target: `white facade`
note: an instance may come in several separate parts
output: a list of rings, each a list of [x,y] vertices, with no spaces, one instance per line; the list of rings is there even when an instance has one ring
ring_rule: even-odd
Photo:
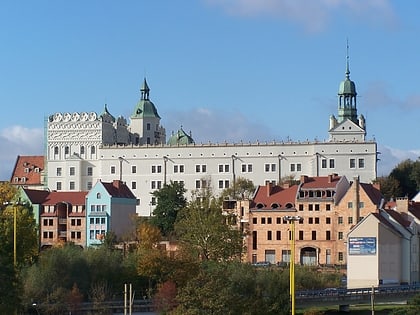
[[[172,181],[182,181],[188,191],[188,197],[193,190],[209,186],[216,195],[232,184],[238,176],[252,180],[255,185],[264,185],[270,182],[277,183],[287,175],[297,179],[302,175],[313,176],[325,176],[334,173],[350,178],[359,177],[361,182],[370,182],[376,178],[377,145],[375,141],[366,141],[365,121],[354,121],[355,107],[351,109],[352,116],[341,115],[339,110],[339,123],[334,117],[330,118],[329,142],[288,142],[216,144],[195,144],[190,137],[188,143],[170,142],[166,144],[164,128],[160,124],[160,118],[154,105],[149,99],[149,88],[144,80],[140,102],[136,105],[130,124],[124,124],[125,120],[115,120],[105,107],[104,113],[100,115],[93,113],[53,114],[47,122],[46,149],[48,176],[48,188],[52,190],[90,190],[97,180],[108,181],[119,179],[123,180],[140,201],[136,211],[140,215],[149,215],[153,210],[154,202],[151,192]]]

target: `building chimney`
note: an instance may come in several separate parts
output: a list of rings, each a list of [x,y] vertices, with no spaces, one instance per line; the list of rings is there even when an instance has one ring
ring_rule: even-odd
[[[409,201],[408,197],[398,197],[400,198],[396,198],[396,210],[400,213],[408,216]]]
[[[359,206],[360,202],[360,186],[359,177],[357,176],[356,175],[353,179],[353,183],[352,187],[353,193],[353,202],[352,200],[353,206],[352,211],[353,223],[356,224],[357,224],[360,218],[360,210]]]
[[[120,186],[122,182],[119,180],[113,180],[113,186],[117,188],[118,189],[120,189]]]
[[[300,183],[303,184],[308,182],[308,176],[306,175],[301,175],[300,178]]]
[[[328,177],[328,183],[332,183],[333,178],[333,174],[329,174]]]
[[[269,184],[268,182],[266,186],[267,192],[267,197],[270,197],[273,185],[270,181]]]

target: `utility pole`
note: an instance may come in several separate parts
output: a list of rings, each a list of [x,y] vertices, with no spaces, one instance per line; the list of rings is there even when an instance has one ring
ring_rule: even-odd
[[[290,236],[289,236],[291,244],[291,253],[289,271],[290,271],[289,280],[289,286],[291,306],[291,315],[295,315],[295,274],[294,270],[295,264],[295,222],[301,220],[301,216],[285,216],[284,219],[290,223]]]

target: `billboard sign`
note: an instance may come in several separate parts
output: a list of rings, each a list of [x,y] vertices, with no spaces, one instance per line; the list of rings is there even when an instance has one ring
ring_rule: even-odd
[[[348,245],[348,249],[349,255],[376,255],[376,237],[350,237],[348,241],[349,247]]]

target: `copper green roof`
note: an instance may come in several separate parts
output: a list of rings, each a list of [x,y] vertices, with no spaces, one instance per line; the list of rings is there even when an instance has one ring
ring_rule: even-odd
[[[181,128],[175,133],[173,133],[167,142],[168,145],[182,145],[193,144],[195,143],[192,137],[185,132],[182,128],[182,125]]]
[[[137,104],[131,117],[132,118],[154,118],[152,117],[160,118],[160,117],[155,106],[149,99],[149,94],[150,90],[147,84],[146,80],[145,78],[142,86],[141,89],[141,98],[139,102]]]
[[[347,56],[346,70],[345,74],[346,76],[345,80],[340,83],[338,95],[357,95],[356,91],[356,87],[354,82],[350,80],[349,60],[348,54]]]

